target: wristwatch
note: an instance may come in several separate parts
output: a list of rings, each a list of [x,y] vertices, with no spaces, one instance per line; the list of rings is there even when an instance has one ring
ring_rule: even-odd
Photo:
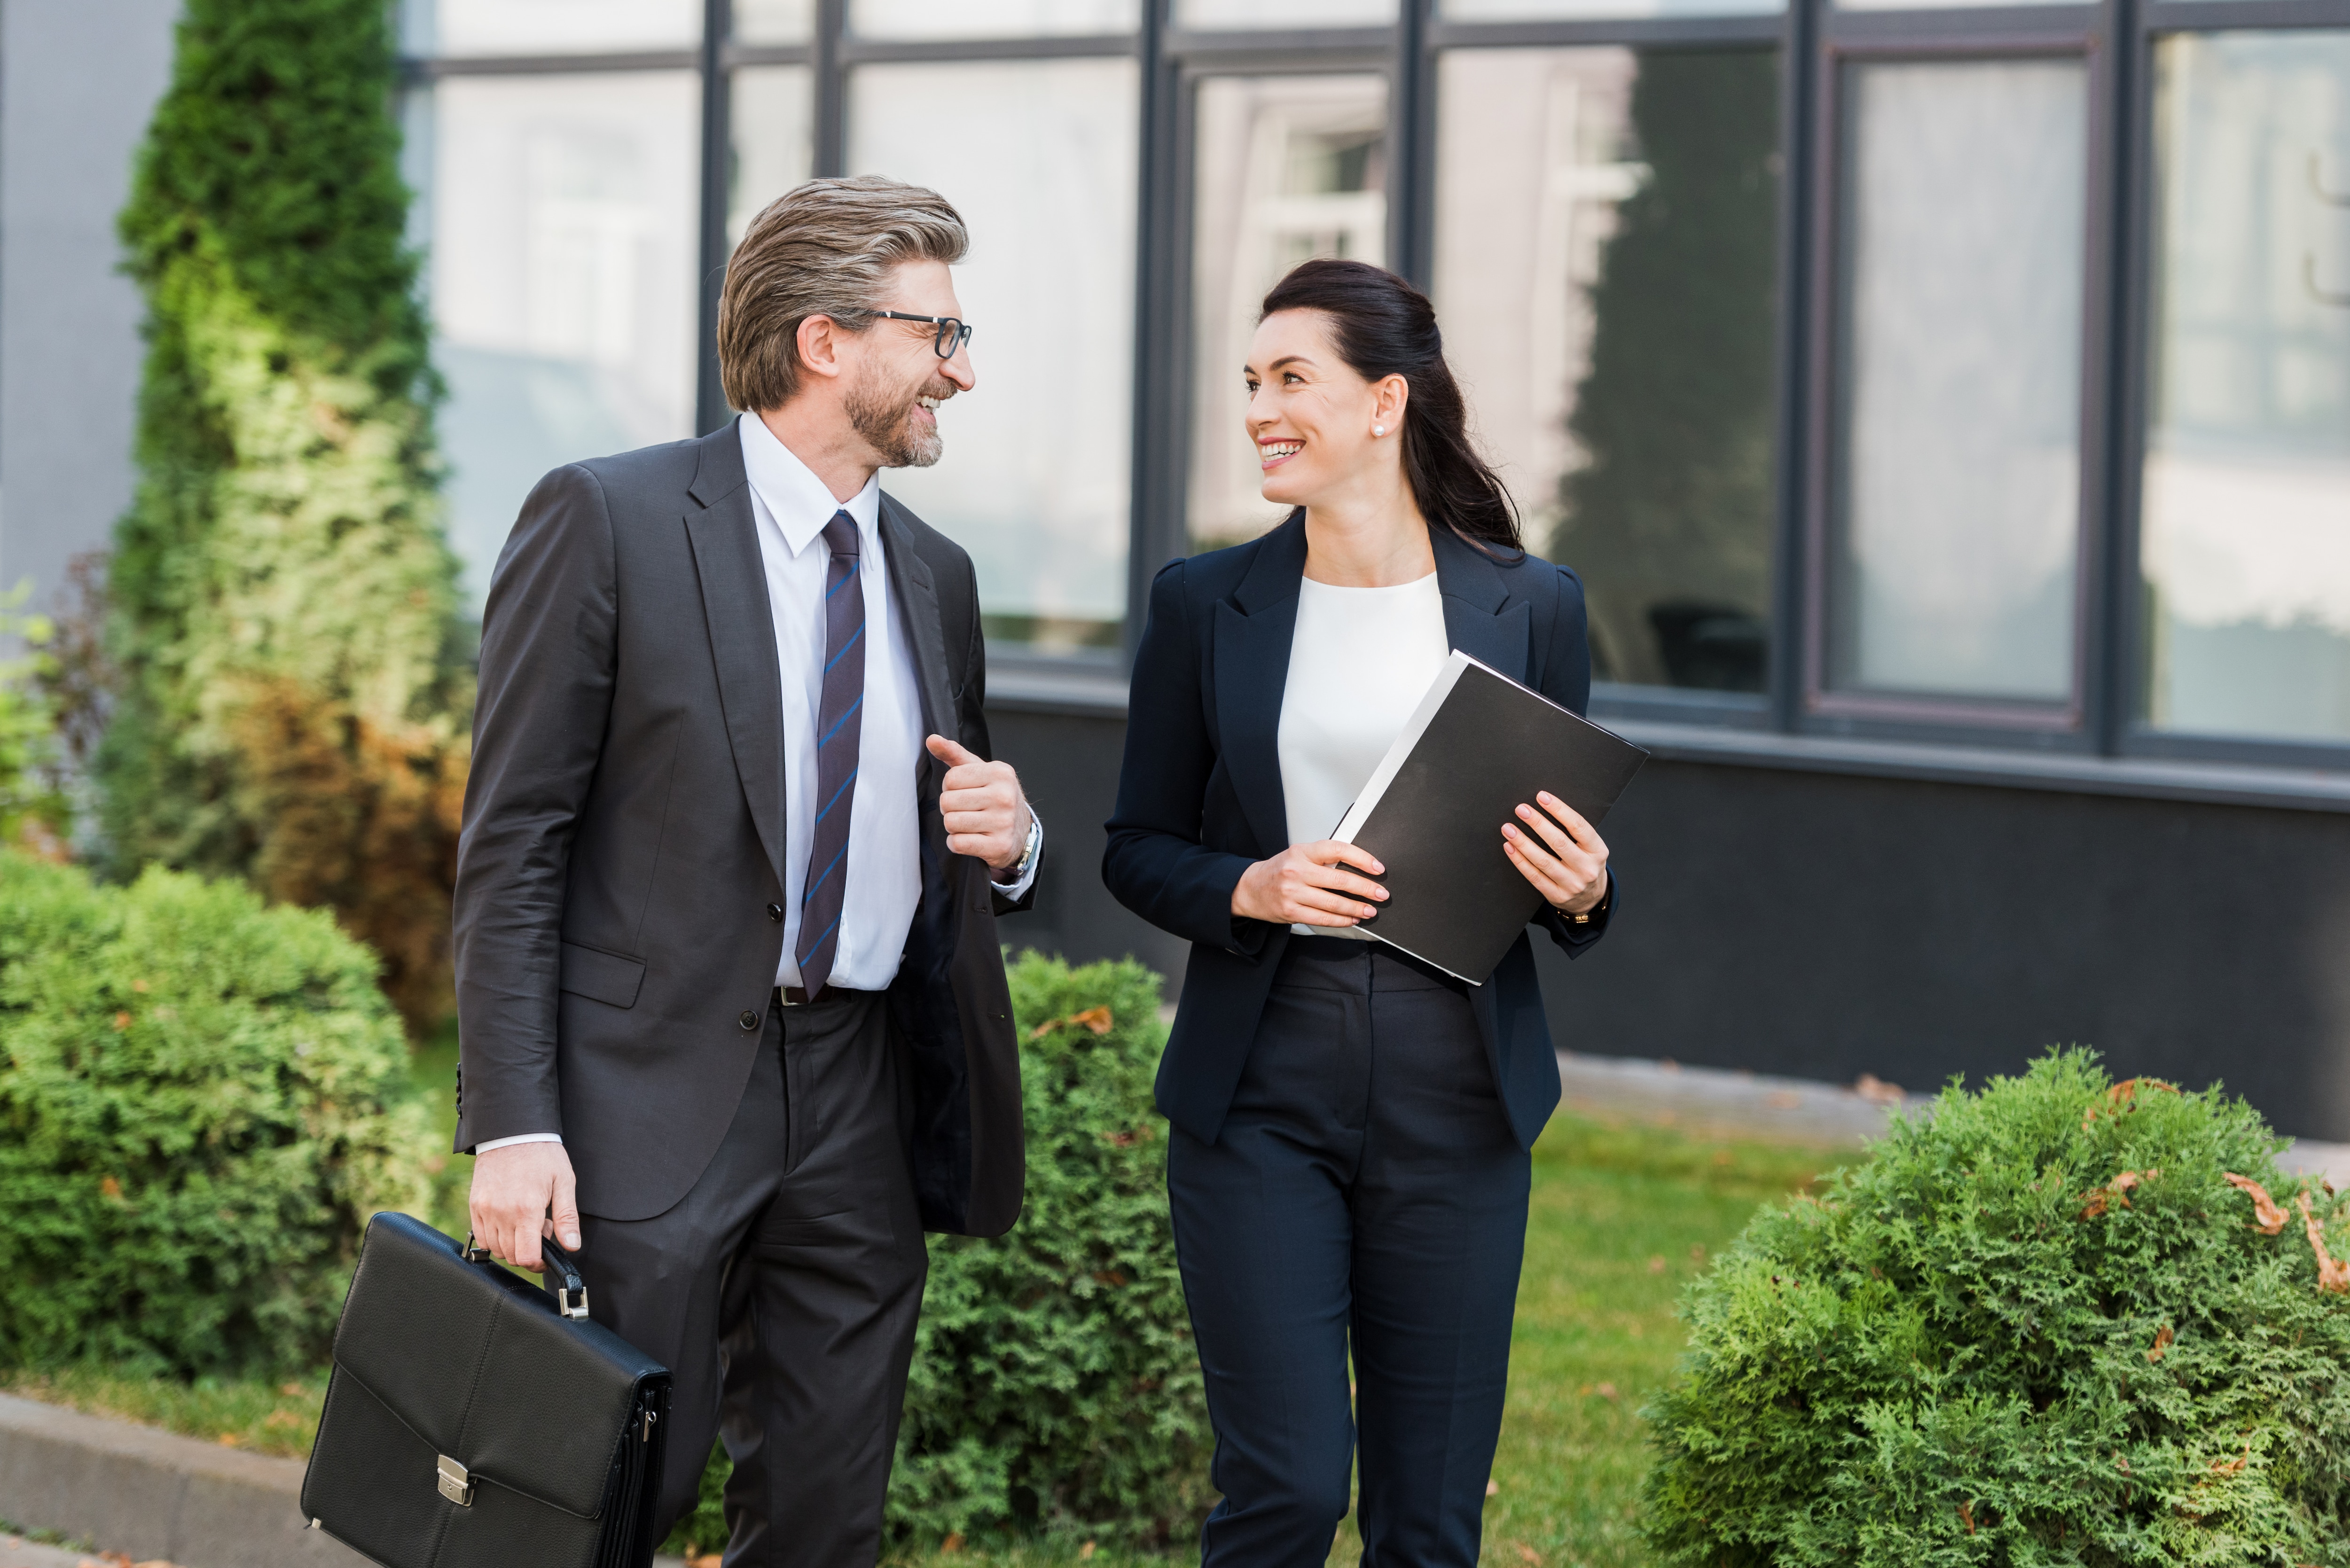
[[[1607,889],[1601,899],[1588,909],[1581,913],[1571,913],[1562,907],[1553,906],[1554,911],[1571,926],[1586,928],[1595,918],[1607,909],[1612,899],[1613,888],[1611,877]]]
[[[1026,836],[1022,855],[1013,867],[994,875],[993,878],[1001,887],[1014,886],[1027,875],[1040,849],[1042,837],[1041,820],[1031,807],[1031,826]]]

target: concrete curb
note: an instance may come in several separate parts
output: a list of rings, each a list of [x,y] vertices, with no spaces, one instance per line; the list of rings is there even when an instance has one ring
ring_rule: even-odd
[[[246,1454],[145,1427],[10,1397],[0,1397],[0,1515],[25,1525],[52,1529],[140,1561],[161,1559],[189,1568],[356,1568],[367,1560],[308,1528],[297,1503],[304,1467],[300,1461]]]
[[[0,1568],[78,1568],[96,1563],[90,1554],[34,1543],[16,1537],[0,1534]]]
[[[304,1462],[243,1453],[140,1425],[92,1416],[39,1402],[0,1395],[0,1515],[20,1525],[56,1531],[140,1563],[161,1559],[179,1568],[359,1568],[369,1560],[308,1527],[298,1505]],[[92,1555],[24,1543],[0,1550],[0,1568],[77,1568]],[[660,1558],[656,1568],[683,1568],[680,1559]]]

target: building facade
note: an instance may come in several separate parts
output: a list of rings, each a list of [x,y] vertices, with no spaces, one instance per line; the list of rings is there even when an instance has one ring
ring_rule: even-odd
[[[938,186],[967,214],[975,245],[960,278],[981,384],[944,412],[947,460],[889,483],[979,564],[999,752],[1020,766],[1055,835],[1038,910],[1010,936],[1080,959],[1132,952],[1178,977],[1182,950],[1109,902],[1096,872],[1125,726],[1123,674],[1155,570],[1272,524],[1241,424],[1240,364],[1263,291],[1297,259],[1337,254],[1390,265],[1430,289],[1484,441],[1515,491],[1531,547],[1581,572],[1594,614],[1595,714],[1656,753],[1607,826],[1625,888],[1621,929],[1585,963],[1544,961],[1555,1030],[1569,1048],[1846,1080],[1865,1070],[1915,1088],[2015,1067],[2047,1044],[2095,1044],[2116,1071],[2229,1084],[2295,1134],[2350,1139],[2350,0],[2145,0],[1924,7],[1821,0],[409,0],[402,117],[448,404],[453,537],[475,597],[528,484],[562,461],[710,430],[728,417],[709,347],[723,259],[752,212],[811,173],[879,171]],[[35,254],[26,218],[55,196],[38,139],[82,122],[85,161],[127,151],[161,77],[142,64],[98,98],[58,90],[59,60],[96,56],[84,17],[140,33],[138,61],[169,49],[162,0],[6,0],[0,42],[0,576],[47,580],[74,545],[99,545],[126,489],[130,343],[120,310],[63,344],[42,266],[104,279],[111,255]],[[50,425],[117,447],[67,474]]]

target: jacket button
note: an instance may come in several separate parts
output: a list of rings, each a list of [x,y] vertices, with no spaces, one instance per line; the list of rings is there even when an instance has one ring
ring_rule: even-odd
[[[746,1010],[739,1013],[738,1022],[745,1032],[755,1030],[760,1024],[760,1016],[756,1012]]]
[[[770,902],[765,907],[765,912],[770,920],[779,923],[785,919],[785,910],[782,905]]]

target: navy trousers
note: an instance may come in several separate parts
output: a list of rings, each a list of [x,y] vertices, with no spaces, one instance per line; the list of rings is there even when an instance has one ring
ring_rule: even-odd
[[[1175,1239],[1217,1441],[1211,1479],[1223,1495],[1201,1532],[1207,1568],[1319,1568],[1346,1512],[1358,1428],[1363,1568],[1466,1568],[1479,1558],[1482,1503],[1503,1410],[1512,1319],[1523,1249],[1531,1162],[1513,1137],[1462,988],[1374,944],[1292,937],[1233,1104],[1214,1145],[1173,1132],[1168,1168]]]

